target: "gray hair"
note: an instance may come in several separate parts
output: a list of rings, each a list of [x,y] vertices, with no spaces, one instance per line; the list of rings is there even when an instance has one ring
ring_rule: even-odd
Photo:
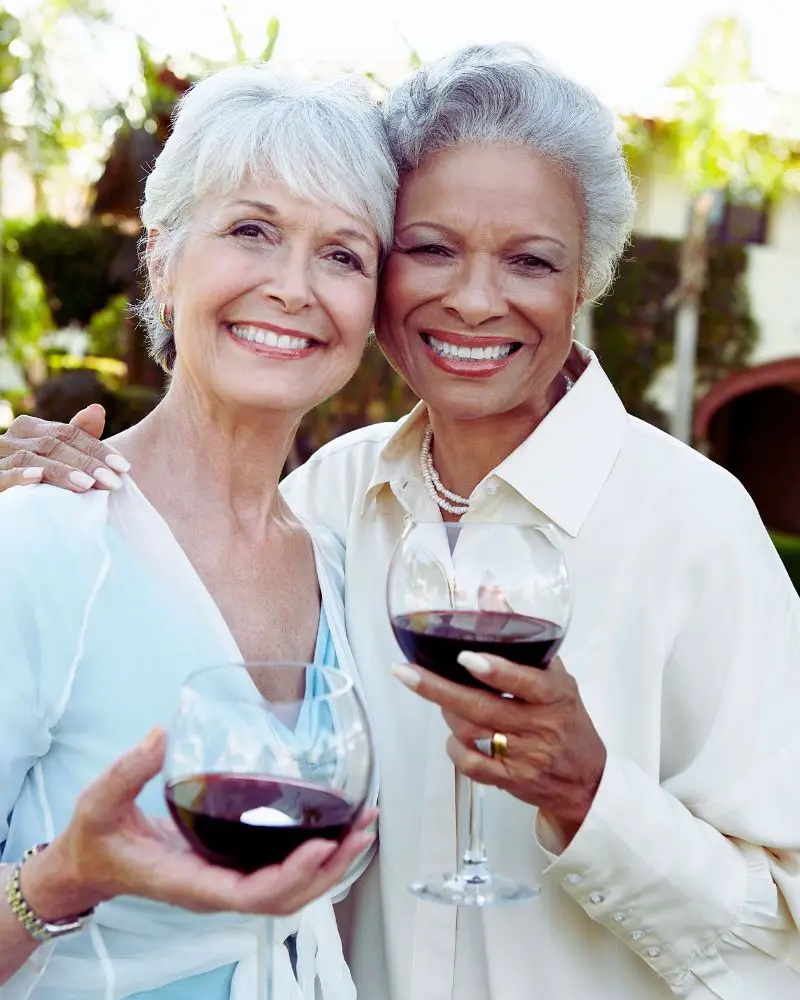
[[[141,217],[145,231],[157,229],[159,233],[149,252],[150,261],[166,271],[181,249],[196,202],[208,193],[229,194],[248,178],[280,184],[298,198],[318,203],[334,204],[369,225],[376,233],[383,251],[391,245],[397,174],[386,139],[385,125],[363,82],[352,77],[331,82],[314,82],[279,74],[265,64],[224,69],[195,84],[180,100],[174,117],[173,130],[147,179]],[[175,337],[159,322],[159,308],[150,286],[137,311],[147,330],[153,357],[168,371],[175,362]]]
[[[635,196],[611,111],[591,92],[545,64],[543,60],[522,45],[475,45],[422,67],[414,76],[393,90],[383,106],[391,148],[400,173],[417,169],[428,157],[451,148],[465,145],[495,143],[530,149],[564,168],[577,184],[584,202],[584,229],[581,291],[587,301],[598,299],[608,287],[630,235],[635,207]]]

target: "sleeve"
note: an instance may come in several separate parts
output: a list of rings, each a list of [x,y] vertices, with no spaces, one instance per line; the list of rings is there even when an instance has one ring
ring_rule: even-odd
[[[5,510],[0,508],[0,675],[0,850],[4,856],[12,812],[26,776],[38,759],[46,753],[51,742],[46,720],[46,697],[42,688],[41,645],[35,605],[31,598],[29,571],[31,560],[23,556],[18,536],[12,531]],[[19,859],[2,857],[12,862]]]
[[[737,483],[718,503],[716,527],[709,526],[710,542],[696,545],[680,581],[684,598],[680,625],[664,679],[682,685],[687,705],[692,699],[691,677],[701,670],[718,674],[718,694],[700,750],[679,772],[658,781],[610,747],[605,771],[595,800],[579,832],[547,870],[592,919],[601,923],[652,967],[677,996],[726,1000],[788,1000],[800,996],[800,858],[800,602],[750,499]],[[549,838],[539,821],[540,844]],[[671,725],[668,711],[662,724]]]

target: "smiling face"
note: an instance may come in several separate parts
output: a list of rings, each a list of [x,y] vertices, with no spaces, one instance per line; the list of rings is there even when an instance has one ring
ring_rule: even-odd
[[[379,251],[377,235],[364,223],[335,207],[300,201],[281,186],[247,183],[227,197],[208,197],[200,201],[193,216],[189,233],[169,271],[168,284],[152,275],[157,295],[170,303],[175,316],[176,378],[188,377],[220,403],[287,411],[299,416],[340,389],[353,374],[362,355],[374,313]]]
[[[466,146],[436,154],[402,179],[397,206],[394,247],[384,270],[377,327],[379,344],[393,365],[431,409],[456,419],[475,419],[512,413],[537,419],[546,411],[552,387],[570,349],[574,314],[581,301],[579,292],[582,243],[582,203],[574,183],[551,162],[521,148],[498,146]]]

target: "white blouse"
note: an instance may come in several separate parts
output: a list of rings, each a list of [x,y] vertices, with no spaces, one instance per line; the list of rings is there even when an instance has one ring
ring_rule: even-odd
[[[474,912],[418,901],[405,888],[415,878],[452,869],[456,862],[453,770],[445,751],[447,731],[439,710],[398,684],[388,667],[402,660],[385,609],[385,581],[392,548],[408,519],[439,514],[421,482],[418,457],[426,416],[422,405],[400,423],[371,426],[331,442],[285,481],[284,493],[299,514],[328,526],[346,545],[346,610],[348,634],[366,689],[382,773],[379,857],[351,894],[351,964],[360,996],[370,1000],[529,1000],[536,997],[602,1000],[656,1000],[673,994],[697,1000],[798,1000],[800,987],[800,602],[750,499],[736,479],[701,455],[627,414],[594,355],[575,347],[588,366],[572,388],[528,439],[474,490],[469,520],[551,522],[561,535],[574,587],[574,615],[560,653],[609,752],[600,789],[583,826],[560,858],[549,857],[535,839],[535,809],[494,788],[486,796],[486,840],[496,870],[543,886],[541,897],[523,904]]]

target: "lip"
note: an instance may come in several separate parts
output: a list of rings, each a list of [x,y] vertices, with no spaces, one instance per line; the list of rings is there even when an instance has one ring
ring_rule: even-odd
[[[421,335],[431,336],[459,347],[489,347],[520,343],[512,338],[505,337],[468,335],[446,331],[427,328],[421,331]]]
[[[435,352],[420,335],[420,341],[426,354],[435,366],[447,373],[461,377],[482,378],[489,377],[508,366],[518,352],[513,353],[502,359],[462,360],[443,356]],[[460,346],[493,346],[498,343],[507,344],[508,340],[486,342],[484,338],[475,338],[474,342],[469,338],[469,344]],[[447,339],[431,331],[424,331],[439,339]]]
[[[236,325],[247,325],[254,326],[277,333],[312,339],[312,343],[309,347],[298,349],[279,348],[241,339],[233,334],[230,328],[230,324],[224,323],[223,327],[229,339],[239,347],[262,357],[273,358],[283,360],[294,360],[308,357],[320,348],[325,346],[321,342],[311,338],[300,332],[291,332],[271,325],[249,323]]]

